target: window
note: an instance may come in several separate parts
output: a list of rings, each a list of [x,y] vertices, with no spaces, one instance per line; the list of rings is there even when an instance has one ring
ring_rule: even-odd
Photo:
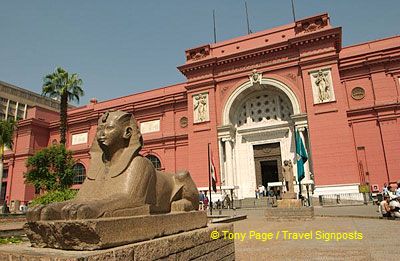
[[[73,180],[73,184],[82,184],[84,181],[86,177],[86,170],[83,164],[79,163],[76,163],[73,168],[75,175],[75,176]]]
[[[152,155],[147,155],[146,158],[148,158],[152,163],[154,167],[158,170],[162,169],[161,168],[161,161],[156,156]]]
[[[7,178],[8,176],[8,169],[3,169],[3,173],[2,178]]]

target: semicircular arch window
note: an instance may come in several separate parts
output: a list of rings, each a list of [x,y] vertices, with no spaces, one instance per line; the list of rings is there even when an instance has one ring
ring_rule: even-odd
[[[145,157],[148,158],[152,163],[155,168],[155,169],[160,170],[161,168],[161,162],[159,158],[154,155],[150,154]]]
[[[290,101],[285,94],[277,92],[265,92],[264,93],[260,93],[251,96],[243,102],[242,102],[237,111],[235,123],[236,127],[252,125],[258,123],[272,123],[282,121],[289,121],[292,114],[293,116],[293,109]]]
[[[79,163],[78,163],[73,166],[73,170],[75,174],[74,178],[73,179],[73,184],[82,184],[84,181],[86,177],[86,170],[83,164]]]

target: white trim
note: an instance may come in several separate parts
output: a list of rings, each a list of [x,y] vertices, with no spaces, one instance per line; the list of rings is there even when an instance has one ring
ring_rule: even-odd
[[[326,185],[318,185],[315,187],[314,194],[313,196],[326,195],[334,194],[353,193],[359,193],[359,184],[355,183],[350,183],[352,184],[346,184]]]

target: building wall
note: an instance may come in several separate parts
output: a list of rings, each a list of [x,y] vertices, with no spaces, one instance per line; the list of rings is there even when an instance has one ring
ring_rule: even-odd
[[[90,157],[89,150],[96,133],[97,121],[101,114],[108,110],[120,109],[134,114],[139,124],[145,124],[149,128],[143,134],[144,142],[143,155],[154,155],[160,159],[162,169],[168,172],[174,172],[185,169],[189,170],[198,187],[208,187],[208,147],[209,143],[216,170],[224,177],[232,175],[229,183],[218,177],[218,182],[227,185],[240,186],[235,195],[244,197],[254,194],[251,187],[255,185],[248,177],[254,174],[254,163],[248,161],[253,145],[271,142],[270,133],[284,133],[279,129],[272,129],[268,122],[261,126],[261,140],[244,146],[238,144],[244,136],[237,135],[237,127],[232,124],[229,114],[240,101],[229,103],[233,98],[244,99],[254,90],[267,91],[276,83],[275,89],[287,94],[296,110],[283,129],[287,134],[282,141],[285,159],[296,160],[293,131],[299,130],[308,150],[309,160],[306,165],[306,182],[315,182],[315,194],[350,192],[357,193],[359,184],[382,184],[400,179],[400,165],[396,158],[399,153],[400,137],[399,133],[400,37],[394,37],[342,48],[341,43],[341,28],[331,26],[328,15],[324,14],[296,21],[291,24],[210,45],[193,48],[186,51],[187,62],[178,68],[187,78],[186,82],[149,91],[102,102],[93,101],[85,106],[69,110],[67,145],[74,153],[74,157],[88,169]],[[7,192],[11,199],[27,200],[33,197],[32,188],[23,184],[24,160],[36,150],[57,141],[59,125],[57,115],[37,109],[28,112],[29,118],[20,122],[15,153],[7,158],[13,168]],[[315,73],[321,70],[331,77],[331,101],[316,101]],[[207,117],[198,123],[198,113],[195,108],[200,94],[207,96]],[[251,83],[254,73],[262,75],[259,85]],[[242,93],[236,93],[244,86],[251,86]],[[231,149],[228,160],[226,148]],[[248,192],[242,191],[242,187],[246,187]],[[363,88],[355,92],[356,87]],[[294,172],[298,169],[295,163]]]
[[[12,118],[16,120],[25,119],[26,117],[27,109],[36,106],[40,106],[47,109],[55,111],[59,110],[59,102],[49,98],[40,95],[25,89],[0,81],[0,119]]]

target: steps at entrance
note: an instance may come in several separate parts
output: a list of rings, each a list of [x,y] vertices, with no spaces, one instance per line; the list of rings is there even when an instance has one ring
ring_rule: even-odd
[[[271,207],[271,204],[272,200],[267,197],[262,197],[258,199],[254,198],[247,198],[240,200],[234,200],[233,205],[234,207],[238,209],[241,208],[264,208]]]

